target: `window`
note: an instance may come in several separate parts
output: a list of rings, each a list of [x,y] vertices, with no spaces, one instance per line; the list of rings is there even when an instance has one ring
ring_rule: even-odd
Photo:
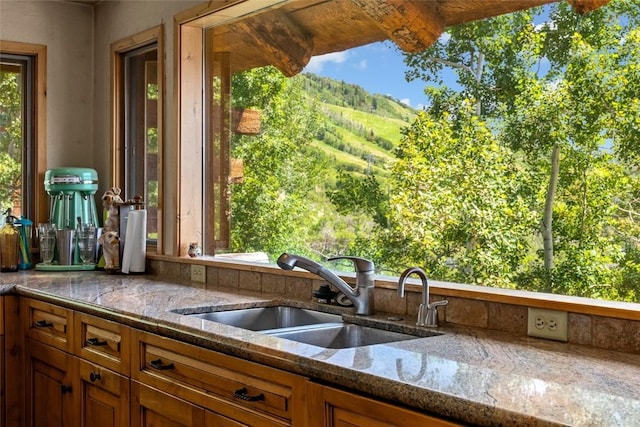
[[[237,21],[204,30],[183,26],[183,37],[193,33],[189,48],[205,51],[204,63],[182,62],[182,89],[199,73],[204,76],[204,87],[190,87],[189,94],[204,93],[202,135],[186,130],[182,120],[181,150],[204,153],[204,167],[188,176],[204,184],[196,190],[206,202],[182,230],[203,238],[207,256],[230,252],[266,252],[272,262],[282,249],[318,256],[346,253],[374,258],[386,251],[387,271],[393,275],[406,261],[426,267],[434,278],[455,282],[632,301],[638,301],[637,245],[637,151],[631,142],[637,134],[637,108],[627,109],[627,105],[637,106],[637,96],[618,83],[632,79],[637,83],[637,44],[628,37],[618,37],[621,60],[613,65],[607,56],[616,44],[589,53],[588,43],[576,44],[572,53],[581,56],[568,68],[564,62],[568,57],[555,51],[557,67],[537,92],[518,94],[511,92],[519,83],[535,86],[538,58],[531,60],[539,45],[530,45],[508,57],[521,72],[517,76],[504,69],[500,51],[478,56],[480,62],[493,60],[494,75],[482,74],[475,77],[496,78],[503,87],[487,79],[485,104],[477,102],[479,80],[468,79],[466,94],[431,87],[432,117],[409,118],[410,130],[393,169],[379,167],[367,152],[362,175],[340,174],[323,189],[312,173],[324,155],[307,143],[330,129],[314,123],[314,100],[300,96],[299,77],[288,79],[258,65],[241,69],[238,62],[250,63],[241,46],[235,46],[229,36],[256,26],[255,19],[250,25]],[[558,198],[556,261],[563,266],[549,273],[543,263],[546,237],[540,227],[551,173],[553,146],[541,151],[534,137],[529,148],[519,145],[532,134],[558,137],[559,132],[544,127],[558,117],[562,118],[566,154],[573,156],[560,178],[566,186]],[[323,246],[324,242],[306,240],[311,231],[317,236],[345,231],[323,219],[343,211],[319,208],[321,199],[330,192],[343,206],[351,204],[351,224],[359,220],[356,213],[368,213],[377,226],[390,228],[379,238],[364,224],[357,235],[349,234],[340,245]],[[263,133],[259,136],[239,136],[232,132],[235,108],[263,108]],[[553,97],[563,96],[574,110],[557,110],[545,120],[546,108],[516,115],[516,103],[552,107]],[[564,5],[554,12],[576,21],[568,31],[578,37],[596,23],[574,14]],[[518,27],[525,34],[517,40],[539,42],[538,25],[518,25],[517,19],[498,28]],[[588,63],[583,75],[572,75],[571,88],[581,87],[584,91],[572,92],[552,84],[562,79],[564,71],[573,72]],[[592,93],[606,93],[620,110],[596,107]],[[368,178],[368,171],[394,174],[395,188]],[[626,159],[613,157],[604,147],[615,142],[625,149]],[[606,63],[614,71],[604,79],[591,71]],[[225,227],[229,227],[227,248],[215,236]],[[460,146],[452,136],[461,129],[470,133]],[[585,125],[595,116],[605,124],[600,130]],[[615,21],[618,12],[605,10],[598,18]],[[181,198],[181,221],[193,206]],[[418,161],[426,154],[416,147],[432,145],[426,164]],[[589,227],[598,234],[593,240],[579,240]],[[234,197],[248,187],[242,206],[234,204]],[[453,196],[462,196],[458,212],[452,215]],[[550,24],[547,37],[565,40]],[[618,288],[606,280],[627,274]],[[362,138],[373,143],[385,143],[370,132]],[[489,219],[510,225],[502,229],[489,227]],[[381,110],[381,98],[369,104],[369,110]],[[599,222],[613,205],[610,224]],[[206,204],[224,207],[209,216]],[[633,23],[625,27],[630,36],[637,37]],[[245,170],[235,175],[231,164],[242,165]],[[220,197],[228,197],[229,216]],[[596,204],[588,205],[584,200],[595,195]],[[306,221],[307,227],[296,227],[298,218]],[[528,120],[533,124],[530,129],[518,128]],[[623,199],[621,191],[620,184],[629,184]],[[244,209],[244,223],[238,223],[240,209]],[[497,37],[482,47],[491,50]],[[527,159],[525,150],[539,150]],[[604,248],[593,244],[597,240],[606,241]],[[200,148],[189,144],[194,141],[204,141]],[[180,235],[180,255],[186,240]],[[360,198],[387,193],[387,197]],[[437,114],[450,120],[436,121]],[[403,215],[388,213],[390,207]],[[469,65],[460,69],[478,70]],[[478,46],[472,39],[470,50]],[[349,96],[362,96],[352,90]],[[338,156],[327,160],[339,162]]]
[[[46,48],[42,46],[11,42],[0,42],[0,205],[3,211],[11,207],[13,215],[26,217],[34,221],[44,221],[48,218],[46,198],[42,184],[44,174],[45,156],[46,151],[44,147],[46,118],[44,100],[44,93],[46,69]]]
[[[162,103],[163,77],[161,39],[162,27],[158,27],[114,44],[112,48],[114,67],[114,136],[113,141],[114,185],[122,189],[125,201],[141,195],[147,211],[147,243],[157,244],[160,238],[159,225],[161,221],[160,215],[161,195],[162,125]]]

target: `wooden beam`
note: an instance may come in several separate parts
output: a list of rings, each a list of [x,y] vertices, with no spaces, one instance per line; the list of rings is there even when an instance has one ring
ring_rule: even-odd
[[[351,0],[359,7],[387,34],[388,38],[395,42],[403,51],[412,53],[421,51],[428,47],[435,42],[445,29],[445,21],[438,8],[438,2],[432,1],[382,0]]]
[[[239,21],[235,25],[244,32],[246,36],[265,52],[272,60],[272,64],[289,77],[293,76],[301,72],[311,58],[313,49],[313,39],[306,33],[287,15],[277,10],[270,13],[270,19],[265,19],[260,16]]]
[[[609,3],[611,0],[568,0],[577,13],[581,15],[599,8]]]

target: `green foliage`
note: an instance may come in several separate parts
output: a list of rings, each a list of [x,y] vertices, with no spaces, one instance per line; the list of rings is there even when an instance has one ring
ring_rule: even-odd
[[[445,227],[427,223],[427,214],[407,213],[408,207],[393,209],[395,229],[387,233],[388,245],[398,250],[407,244],[414,248],[410,255],[424,257],[423,262],[437,278],[482,282],[492,281],[499,285],[599,298],[637,300],[640,285],[637,281],[638,217],[637,169],[640,114],[640,55],[637,30],[640,7],[634,1],[614,0],[610,5],[580,17],[564,1],[548,8],[550,19],[543,25],[535,26],[531,19],[541,8],[452,28],[449,39],[443,39],[422,54],[407,55],[408,78],[421,78],[428,82],[437,82],[444,67],[450,67],[458,73],[459,92],[445,87],[426,89],[433,102],[428,112],[445,128],[426,126],[422,118],[417,120],[408,136],[417,152],[405,157],[414,159],[412,163],[395,165],[416,188],[408,199],[423,199],[434,186],[440,198],[447,200],[450,211],[439,223],[460,223],[457,219],[475,208],[467,202],[471,197],[458,191],[465,181],[434,165],[443,160],[452,169],[469,154],[458,143],[468,132],[461,110],[481,106],[474,112],[490,119],[494,136],[474,139],[477,143],[501,147],[505,159],[509,159],[524,172],[499,180],[497,198],[505,197],[510,203],[517,201],[521,215],[539,220],[522,222],[498,215],[500,207],[486,204],[493,215],[490,221],[480,222],[487,230],[502,230],[516,246],[498,245],[498,251],[480,256],[467,263],[459,254],[467,255],[475,246],[475,230],[470,228],[444,233]],[[546,271],[542,266],[542,251],[537,225],[543,217],[545,201],[552,203],[555,268]],[[560,147],[561,159],[557,193],[549,188],[550,156],[554,146]],[[470,166],[469,173],[476,185],[478,194],[496,178],[479,174]],[[423,155],[425,147],[422,137],[429,141],[428,152],[439,153],[418,169],[415,159]],[[443,139],[457,148],[458,154],[433,149]],[[444,258],[449,266],[463,267],[466,278],[441,268]],[[408,225],[414,217],[431,227],[426,231]],[[488,265],[500,278],[496,280],[482,271]],[[484,167],[488,170],[503,163],[495,159]],[[418,206],[421,213],[434,206],[431,202]],[[509,188],[511,178],[517,180],[517,186]],[[430,249],[420,249],[419,240]],[[476,161],[484,155],[470,155]],[[404,171],[405,166],[414,168],[412,172]],[[547,60],[549,67],[538,67]]]
[[[366,214],[374,220],[379,225],[386,226],[389,206],[388,205],[388,197],[382,189],[380,184],[374,175],[366,175],[361,178],[345,171],[339,171],[336,189],[328,192],[329,200],[335,205],[338,212],[342,214],[349,214],[353,212],[358,212]]]
[[[8,71],[0,71],[0,205],[3,209],[13,206],[15,198],[19,195],[21,187],[22,155],[22,114],[21,85],[19,80],[20,74]]]
[[[253,106],[262,110],[262,132],[256,136],[234,136],[231,156],[244,160],[245,170],[244,183],[232,186],[232,251],[263,251],[274,257],[286,250],[308,253],[306,230],[313,215],[308,197],[318,179],[320,166],[310,144],[317,125],[317,109],[309,108],[298,80],[288,80],[274,68],[266,67],[234,75],[233,88],[234,104],[238,106]]]
[[[385,246],[395,249],[389,261],[398,266],[418,264],[425,267],[430,275],[439,279],[487,285],[513,286],[513,275],[527,254],[527,238],[535,221],[528,208],[527,200],[520,193],[520,183],[528,179],[526,171],[510,153],[496,144],[491,133],[484,124],[474,116],[468,105],[459,110],[457,115],[435,120],[427,114],[421,114],[407,131],[398,151],[399,160],[394,166],[394,179],[392,185],[390,227],[384,238]]]

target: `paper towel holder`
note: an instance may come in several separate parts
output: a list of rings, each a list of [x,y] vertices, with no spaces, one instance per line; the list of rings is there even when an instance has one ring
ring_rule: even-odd
[[[122,266],[123,257],[126,240],[126,234],[129,212],[136,210],[140,210],[145,209],[145,205],[143,197],[138,195],[122,203],[117,204],[119,211],[119,236],[120,240],[119,255],[120,266]]]

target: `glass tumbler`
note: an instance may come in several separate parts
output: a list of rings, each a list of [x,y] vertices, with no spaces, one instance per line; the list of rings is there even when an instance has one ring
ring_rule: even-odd
[[[56,232],[55,225],[50,223],[41,223],[38,225],[38,229],[40,252],[40,258],[44,264],[51,264],[53,260],[55,251],[56,236]]]
[[[96,227],[92,224],[83,224],[77,231],[77,239],[80,258],[83,264],[89,264],[94,263],[95,259],[96,231]]]

